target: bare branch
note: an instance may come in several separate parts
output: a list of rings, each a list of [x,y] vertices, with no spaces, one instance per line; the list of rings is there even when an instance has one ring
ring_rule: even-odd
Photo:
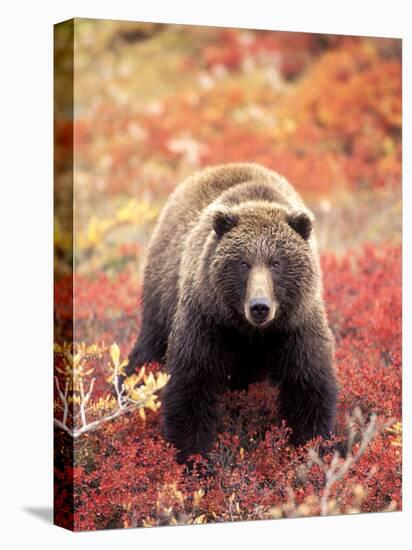
[[[63,407],[63,417],[62,422],[60,422],[61,426],[64,429],[68,428],[67,427],[67,418],[69,411],[68,395],[69,381],[67,378],[66,380],[64,393],[61,391],[59,383],[58,378],[59,377],[55,376],[55,380],[56,386],[57,391]]]
[[[363,432],[359,447],[355,453],[349,452],[343,461],[336,452],[328,468],[326,464],[320,460],[315,462],[322,467],[325,473],[325,485],[320,500],[320,507],[321,515],[327,515],[328,511],[328,503],[331,491],[333,487],[338,481],[342,480],[351,468],[355,465],[366,450],[369,444],[375,437],[380,430],[377,421],[376,415],[372,415],[368,424]],[[349,448],[351,451],[354,441],[354,431],[352,427],[349,436]],[[355,410],[355,416],[358,414]]]
[[[85,380],[88,373],[84,374],[84,364],[92,350],[83,345],[76,345],[77,353],[81,355],[79,361],[74,361],[72,356],[67,349],[65,356],[72,358],[66,369],[66,379],[64,393],[61,389],[59,381],[55,376],[56,388],[60,402],[56,404],[56,409],[63,411],[62,419],[55,418],[54,424],[71,435],[73,438],[77,438],[83,434],[98,427],[106,422],[114,419],[125,413],[140,409],[145,407],[156,408],[155,402],[157,393],[167,382],[169,376],[159,373],[156,379],[152,374],[146,378],[143,367],[139,376],[132,383],[134,390],[130,387],[127,392],[124,384],[119,389],[119,368],[123,365],[118,356],[118,348],[114,343],[112,348],[117,349],[116,357],[112,359],[112,370],[113,376],[112,383],[115,387],[116,397],[116,407],[113,411],[113,401],[107,397],[102,405],[91,400],[96,378],[92,378],[87,393],[85,389]],[[76,379],[73,398],[75,409],[72,413],[69,406],[69,389],[73,383],[72,378]],[[139,399],[132,399],[132,391],[139,389]],[[88,420],[93,413],[100,414],[100,419]],[[72,417],[69,425],[68,421],[68,415]],[[141,386],[136,386],[141,382]]]

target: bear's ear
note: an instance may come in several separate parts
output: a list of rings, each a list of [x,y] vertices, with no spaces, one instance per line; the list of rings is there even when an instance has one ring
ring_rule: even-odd
[[[238,223],[238,219],[237,215],[232,212],[228,210],[218,210],[213,217],[213,228],[218,237],[220,238],[229,231]]]
[[[289,214],[287,219],[289,226],[301,236],[304,240],[308,240],[311,234],[313,226],[313,218],[306,212],[298,212],[296,213]]]

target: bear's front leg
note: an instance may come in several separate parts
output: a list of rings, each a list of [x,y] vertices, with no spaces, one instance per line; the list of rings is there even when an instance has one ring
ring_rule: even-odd
[[[216,428],[216,406],[218,398],[224,388],[223,382],[225,367],[225,353],[214,329],[201,322],[198,312],[196,320],[191,324],[183,319],[191,316],[177,315],[175,319],[175,327],[171,334],[167,354],[167,370],[171,377],[162,394],[162,407],[163,431],[165,439],[173,444],[178,450],[177,460],[181,463],[185,462],[191,454],[206,454],[211,450],[215,436]]]
[[[317,327],[303,326],[283,336],[277,352],[280,410],[280,418],[286,421],[292,432],[290,439],[292,444],[297,445],[303,444],[310,439],[320,436],[326,439],[330,437],[334,429],[337,398],[337,384],[333,364],[333,341],[331,333],[327,327]]]
[[[198,454],[205,455],[211,450],[215,436],[216,424],[216,409],[217,395],[211,388],[207,388],[207,380],[181,376],[175,372],[171,377],[163,393],[162,402],[163,431],[165,439],[173,444],[178,450],[177,459],[179,463],[185,462],[190,454]]]

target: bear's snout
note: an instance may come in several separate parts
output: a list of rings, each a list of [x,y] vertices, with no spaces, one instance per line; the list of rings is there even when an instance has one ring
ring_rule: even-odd
[[[265,266],[255,266],[251,271],[248,279],[245,303],[244,307],[246,319],[253,325],[258,326],[262,326],[268,323],[274,319],[276,309],[276,305],[273,294],[273,284],[271,275],[269,269]]]

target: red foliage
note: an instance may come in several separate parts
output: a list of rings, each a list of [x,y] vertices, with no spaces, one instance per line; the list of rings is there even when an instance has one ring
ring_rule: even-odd
[[[331,188],[338,178],[350,184],[353,188],[395,186],[400,184],[401,174],[401,114],[402,106],[401,83],[401,65],[398,59],[382,59],[378,44],[353,42],[344,48],[326,52],[286,101],[284,107],[284,120],[293,119],[292,129],[287,127],[280,135],[279,142],[287,153],[294,151],[296,158],[290,169],[285,166],[285,174],[305,189],[304,168],[305,161],[315,157],[325,159],[330,169],[324,174],[318,170],[314,171],[319,179],[325,179]],[[306,173],[313,173],[308,164]]]
[[[173,187],[173,175],[164,170],[160,180],[148,178],[146,166],[153,163],[166,167],[174,174],[181,163],[190,163],[190,168],[223,162],[254,160],[282,173],[307,195],[329,194],[343,188],[355,189],[401,186],[401,65],[394,40],[391,48],[378,40],[331,37],[298,33],[253,33],[245,36],[227,28],[220,33],[214,43],[205,46],[197,69],[200,75],[203,64],[209,69],[221,65],[238,70],[244,61],[270,55],[282,64],[281,75],[300,73],[303,65],[307,68],[290,90],[284,85],[264,85],[230,79],[219,81],[211,69],[208,74],[212,82],[211,87],[190,89],[184,93],[172,94],[151,105],[138,104],[114,105],[104,102],[90,109],[89,113],[75,122],[75,151],[87,166],[100,166],[93,177],[101,188],[111,192],[130,191],[135,181],[137,194],[163,195]],[[173,145],[178,140],[189,140],[189,144]],[[274,70],[265,57],[264,68]]]
[[[401,419],[401,317],[402,313],[401,294],[401,248],[376,248],[368,246],[363,249],[363,254],[349,254],[339,262],[332,256],[323,258],[323,269],[326,287],[326,301],[328,305],[331,324],[337,339],[336,358],[340,382],[345,391],[341,393],[341,399],[344,405],[343,410],[349,410],[361,403],[367,413],[373,412],[397,419]],[[329,273],[339,271],[339,276],[330,277]]]

